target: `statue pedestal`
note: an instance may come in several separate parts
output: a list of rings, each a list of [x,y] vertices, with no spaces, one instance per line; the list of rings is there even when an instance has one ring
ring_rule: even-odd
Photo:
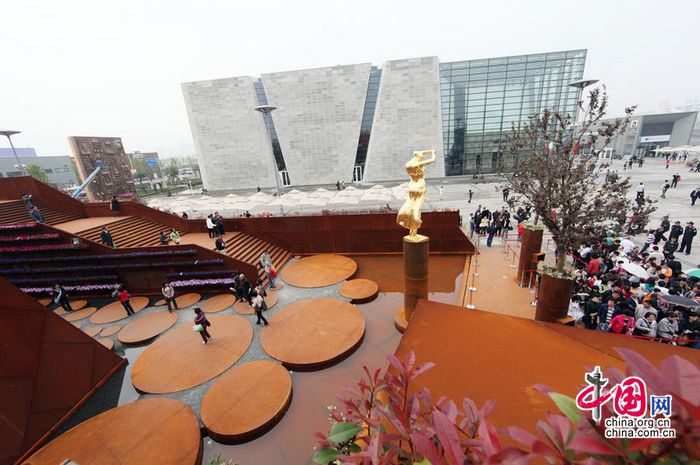
[[[395,314],[395,326],[402,334],[408,326],[413,312],[419,299],[427,299],[428,295],[428,273],[429,251],[429,237],[419,235],[415,239],[404,235],[403,242],[404,282],[404,306]]]

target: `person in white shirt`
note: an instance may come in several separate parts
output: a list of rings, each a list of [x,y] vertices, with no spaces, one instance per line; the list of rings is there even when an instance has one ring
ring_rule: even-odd
[[[216,236],[215,229],[215,225],[212,219],[212,215],[211,214],[207,216],[206,221],[206,228],[208,232],[210,238],[214,238]]]
[[[644,197],[645,188],[643,182],[640,182],[639,186],[637,188],[637,199],[643,199]]]
[[[644,245],[640,251],[640,254],[643,254],[648,248],[652,246],[655,240],[655,235],[653,230],[651,230],[648,235],[645,241]]]
[[[635,318],[639,319],[640,318],[645,318],[646,313],[651,313],[655,316],[657,316],[658,312],[653,306],[652,308],[650,301],[643,301],[643,303],[637,306],[635,310]]]
[[[625,237],[621,242],[620,244],[623,248],[625,254],[627,254],[631,252],[634,247],[634,243],[631,241],[629,237]]]
[[[659,247],[656,245],[652,247],[652,251],[649,255],[649,259],[654,258],[657,265],[661,265],[662,263],[665,259],[665,257],[662,252],[659,251]]]

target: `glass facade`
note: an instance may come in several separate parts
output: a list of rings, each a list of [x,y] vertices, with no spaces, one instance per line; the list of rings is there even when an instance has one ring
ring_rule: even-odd
[[[271,115],[267,113],[263,113],[264,121],[268,132],[271,136],[274,154],[278,170],[279,171],[286,171],[286,166],[281,149],[279,141]],[[259,107],[260,106],[269,105],[262,81],[258,79],[253,82]]]
[[[373,119],[375,111],[381,76],[381,70],[374,66],[371,66],[366,99],[364,107],[363,115],[355,162],[355,166],[360,166],[364,169],[368,148]]]
[[[495,172],[513,167],[518,161],[511,155],[503,152],[502,145],[505,137],[510,131],[513,125],[517,128],[531,115],[548,108],[575,116],[580,91],[568,85],[582,78],[586,59],[586,50],[568,51],[446,63],[440,63],[440,86],[446,175],[458,175]]]

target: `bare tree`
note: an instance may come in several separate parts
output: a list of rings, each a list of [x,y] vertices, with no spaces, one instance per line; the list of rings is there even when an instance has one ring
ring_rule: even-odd
[[[506,174],[508,184],[513,192],[533,206],[534,211],[552,235],[557,247],[556,260],[558,271],[564,272],[567,251],[578,247],[584,241],[612,229],[617,232],[622,231],[635,207],[635,221],[646,218],[654,208],[648,200],[635,205],[625,197],[630,187],[630,178],[623,178],[614,172],[602,173],[603,167],[595,162],[602,150],[617,135],[624,133],[635,107],[626,108],[624,118],[605,121],[608,99],[604,86],[590,91],[587,101],[580,100],[577,105],[583,116],[580,123],[575,124],[571,116],[547,109],[540,114],[532,115],[520,129],[514,128],[506,138],[505,147],[518,162],[513,173]]]

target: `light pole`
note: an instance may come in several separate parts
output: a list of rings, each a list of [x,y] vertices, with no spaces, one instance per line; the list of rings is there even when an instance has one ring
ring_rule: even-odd
[[[18,165],[18,169],[22,172],[23,175],[28,175],[24,167],[20,161],[15,148],[11,140],[11,136],[20,133],[20,131],[6,130],[1,130],[0,134],[7,137],[13,151],[16,160]]]
[[[568,84],[569,86],[575,88],[579,90],[580,94],[579,100],[577,102],[576,110],[572,133],[572,140],[575,131],[575,127],[578,121],[578,117],[580,106],[579,102],[583,101],[583,89],[596,83],[600,81],[596,79],[582,79],[584,80],[575,81]]]
[[[269,129],[264,119],[264,123],[270,140],[272,152],[274,173],[276,183],[277,193],[278,200],[281,195],[279,179],[279,171],[278,171],[276,159],[274,155],[274,145],[270,128]],[[270,105],[264,105],[253,108],[264,115],[270,115],[271,120],[271,113],[278,108]]]

